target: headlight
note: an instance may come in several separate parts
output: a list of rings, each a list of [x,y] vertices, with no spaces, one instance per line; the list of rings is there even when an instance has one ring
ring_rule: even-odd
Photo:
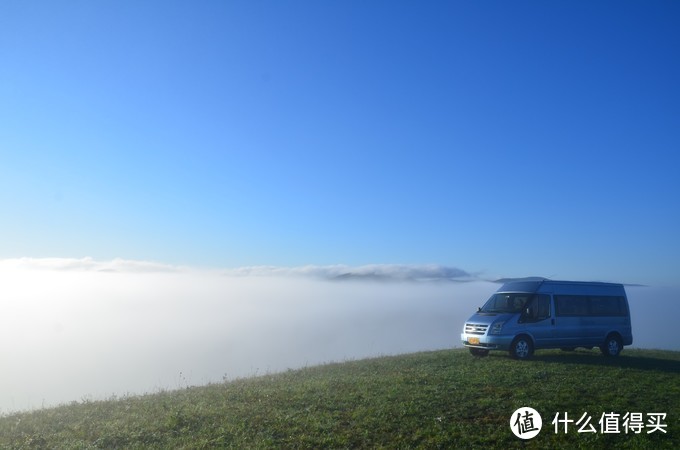
[[[500,334],[502,330],[502,328],[505,322],[498,322],[494,323],[491,330],[491,334]]]

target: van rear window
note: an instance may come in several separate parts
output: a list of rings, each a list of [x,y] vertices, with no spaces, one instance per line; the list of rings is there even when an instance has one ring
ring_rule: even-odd
[[[555,295],[554,298],[556,306],[556,314],[559,316],[626,316],[627,312],[624,298],[619,296],[595,296],[573,295]]]

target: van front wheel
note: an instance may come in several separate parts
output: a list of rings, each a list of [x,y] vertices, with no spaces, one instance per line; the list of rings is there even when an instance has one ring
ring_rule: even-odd
[[[533,344],[530,338],[526,336],[517,336],[513,341],[510,348],[510,354],[513,358],[521,360],[529,359],[533,354],[534,349]]]
[[[608,336],[603,344],[600,348],[603,355],[608,356],[618,356],[620,353],[623,347],[621,339],[616,335],[612,335],[614,334]]]

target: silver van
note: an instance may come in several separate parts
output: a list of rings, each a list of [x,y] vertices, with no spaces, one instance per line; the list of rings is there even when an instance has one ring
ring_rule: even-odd
[[[590,282],[541,280],[537,281],[516,281],[505,283],[465,324],[461,337],[463,344],[474,356],[487,356],[490,350],[508,350],[511,356],[518,359],[530,358],[535,349],[558,348],[571,351],[577,347],[592,348],[598,346],[605,356],[617,356],[625,345],[631,345],[633,340],[631,322],[626,292],[622,284]]]

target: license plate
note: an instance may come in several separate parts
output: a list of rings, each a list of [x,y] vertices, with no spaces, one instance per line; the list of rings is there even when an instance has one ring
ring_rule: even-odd
[[[479,338],[473,337],[469,337],[468,340],[469,344],[476,345],[478,345],[480,342]]]

